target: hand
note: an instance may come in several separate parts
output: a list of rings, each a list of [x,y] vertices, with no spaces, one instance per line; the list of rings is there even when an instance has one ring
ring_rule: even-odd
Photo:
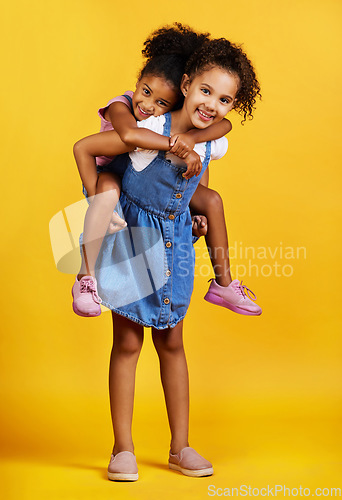
[[[108,227],[107,233],[109,234],[113,234],[121,230],[125,227],[127,226],[127,225],[126,221],[119,216],[117,212],[113,212],[110,223]]]
[[[174,154],[180,158],[185,159],[188,155],[193,149],[195,145],[195,141],[187,134],[176,134],[170,138],[170,153]]]
[[[197,237],[206,236],[208,227],[207,223],[207,219],[205,216],[201,215],[196,215],[192,217],[192,234]]]
[[[202,169],[202,165],[200,157],[195,151],[191,151],[184,160],[184,161],[187,166],[187,170],[183,173],[183,177],[187,179],[189,179],[195,175],[198,176],[200,173]]]

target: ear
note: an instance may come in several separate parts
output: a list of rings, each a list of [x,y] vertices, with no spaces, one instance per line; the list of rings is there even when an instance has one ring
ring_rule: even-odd
[[[186,97],[191,81],[190,82],[190,77],[186,74],[184,74],[182,78],[181,84],[180,85],[180,89],[183,95]]]

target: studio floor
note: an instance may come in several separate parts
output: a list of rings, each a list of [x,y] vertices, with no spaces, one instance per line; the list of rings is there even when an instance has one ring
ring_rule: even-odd
[[[204,422],[199,417],[192,419],[191,444],[214,464],[214,476],[202,478],[190,478],[168,469],[167,429],[161,429],[166,422],[158,421],[158,410],[151,419],[143,410],[139,410],[141,421],[135,424],[135,444],[140,478],[134,483],[108,481],[106,471],[110,453],[110,442],[107,449],[100,449],[106,432],[98,430],[99,440],[95,443],[96,429],[91,430],[89,447],[83,440],[85,434],[67,436],[65,441],[50,438],[44,443],[44,436],[34,449],[25,448],[8,451],[1,463],[2,498],[8,500],[41,500],[146,499],[198,499],[223,496],[276,496],[280,498],[292,496],[341,496],[341,439],[338,419],[317,416],[310,419],[304,416],[292,417],[241,414],[230,418],[211,420],[209,416]]]

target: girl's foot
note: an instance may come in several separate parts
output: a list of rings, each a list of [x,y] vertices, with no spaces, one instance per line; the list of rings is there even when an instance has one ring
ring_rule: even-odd
[[[121,481],[136,481],[138,478],[138,470],[135,456],[132,452],[126,451],[116,453],[115,457],[112,453],[108,469],[108,479],[112,480]]]
[[[72,289],[73,303],[73,309],[76,314],[80,316],[86,317],[90,317],[99,316],[101,313],[101,307],[100,305],[102,301],[97,292],[97,283],[96,278],[88,275],[85,275],[79,281],[77,275]]]
[[[126,221],[119,216],[117,212],[114,211],[107,231],[108,234],[113,234],[121,230],[127,226],[127,225]]]
[[[215,280],[212,280],[208,291],[204,298],[208,302],[225,307],[239,314],[256,316],[262,314],[262,309],[254,302],[257,298],[253,292],[236,279],[231,282],[227,287],[223,287],[217,284]]]
[[[173,454],[169,453],[169,468],[175,470],[179,471],[185,475],[193,477],[198,477],[209,476],[213,474],[213,468],[211,463],[196,452],[193,448],[189,447],[185,447],[177,454]]]

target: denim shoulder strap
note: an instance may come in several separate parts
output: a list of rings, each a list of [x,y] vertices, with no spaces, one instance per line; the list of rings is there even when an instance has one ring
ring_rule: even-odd
[[[171,125],[171,113],[169,112],[165,114],[164,113],[165,120],[163,128],[163,135],[167,137],[170,137]],[[158,156],[164,158],[166,151],[159,151]]]
[[[203,162],[203,166],[206,167],[207,167],[210,161],[211,155],[211,141],[207,141],[209,142],[206,142],[206,152],[205,157]]]
[[[169,112],[164,115],[165,117],[165,121],[163,129],[163,135],[168,137],[170,136],[171,126],[171,113]]]

